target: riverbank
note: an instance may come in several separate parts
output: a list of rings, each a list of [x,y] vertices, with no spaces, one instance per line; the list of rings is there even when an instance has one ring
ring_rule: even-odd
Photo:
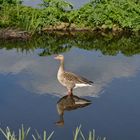
[[[61,0],[44,0],[41,4],[40,8],[36,8],[22,5],[21,2],[8,3],[5,1],[0,3],[0,38],[11,39],[28,39],[35,34],[42,33],[58,31],[65,32],[97,32],[101,33],[112,32],[113,34],[117,34],[123,32],[131,32],[136,33],[140,31],[140,1],[128,0],[119,2],[115,1],[97,1],[99,2],[92,1],[84,5],[78,9],[73,9],[73,5],[71,3]]]
[[[139,32],[133,32],[130,30],[123,30],[120,28],[107,29],[105,28],[98,28],[94,29],[90,28],[76,28],[75,26],[67,27],[68,23],[64,24],[64,22],[62,27],[61,23],[59,26],[52,26],[45,28],[44,28],[39,32],[35,32],[37,33],[32,34],[32,32],[26,31],[20,29],[8,28],[0,28],[0,39],[3,40],[21,40],[25,41],[27,40],[34,39],[34,36],[38,36],[46,34],[55,34],[60,36],[65,35],[71,35],[75,36],[80,33],[85,34],[96,34],[109,36],[107,35],[111,34],[113,36],[118,36],[128,34],[139,34]]]
[[[3,29],[0,29],[0,39],[11,40],[15,39],[20,40],[27,40],[31,38],[31,34],[29,32],[20,30],[20,29],[5,28],[1,28]]]

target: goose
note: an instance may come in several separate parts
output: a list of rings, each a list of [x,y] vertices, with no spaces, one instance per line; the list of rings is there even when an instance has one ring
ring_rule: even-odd
[[[75,74],[71,72],[68,72],[64,70],[64,56],[62,55],[56,55],[58,56],[54,57],[55,59],[60,61],[60,66],[58,70],[57,77],[58,81],[65,87],[67,88],[68,94],[70,97],[73,93],[73,89],[78,87],[91,86],[92,86],[93,82],[85,78]]]

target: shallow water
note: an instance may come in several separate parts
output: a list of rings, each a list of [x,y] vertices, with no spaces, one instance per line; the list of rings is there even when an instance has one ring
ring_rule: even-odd
[[[95,129],[97,136],[105,136],[109,140],[133,140],[131,139],[139,140],[140,136],[139,132],[140,128],[140,113],[139,108],[140,104],[139,100],[140,96],[139,92],[140,90],[140,57],[139,53],[140,51],[139,36],[123,36],[119,37],[91,35],[90,36],[84,35],[73,36],[71,37],[63,35],[62,36],[58,36],[54,35],[46,35],[31,41],[24,42],[18,41],[0,41],[0,90],[1,88],[0,97],[0,109],[1,113],[0,118],[0,127],[4,128],[8,126],[17,132],[18,129],[23,123],[26,128],[30,126],[33,130],[36,129],[41,133],[45,128],[48,134],[55,130],[53,139],[70,140],[72,139],[75,128],[81,124],[83,132],[87,135],[89,130]],[[74,94],[78,96],[92,101],[92,104],[86,107],[64,113],[64,127],[55,126],[55,122],[59,120],[59,116],[56,107],[57,101],[62,97],[66,95],[66,90],[57,80],[56,76],[59,65],[58,61],[54,60],[54,54],[57,54],[62,53],[65,57],[65,69],[83,76],[95,82],[94,83],[93,87],[87,87],[76,89],[74,90]]]

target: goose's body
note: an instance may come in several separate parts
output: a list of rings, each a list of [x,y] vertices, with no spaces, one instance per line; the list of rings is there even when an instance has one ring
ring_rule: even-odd
[[[64,57],[63,55],[59,55],[56,57],[54,58],[60,60],[61,64],[60,62],[60,66],[57,74],[57,78],[60,83],[68,89],[68,95],[71,95],[72,93],[73,88],[81,87],[86,86],[92,86],[92,84],[93,82],[88,80],[85,78],[77,75],[73,73],[64,71]]]

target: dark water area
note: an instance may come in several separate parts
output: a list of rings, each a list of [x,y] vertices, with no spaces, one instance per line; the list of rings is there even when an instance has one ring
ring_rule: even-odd
[[[111,34],[101,34],[103,35],[86,33],[68,34],[70,35],[62,34],[51,34],[41,35],[32,40],[26,41],[0,40],[0,90],[1,88],[0,97],[0,128],[4,129],[8,126],[17,133],[19,128],[23,123],[25,128],[31,127],[33,132],[36,128],[41,134],[45,128],[48,134],[54,131],[53,139],[64,140],[71,140],[73,137],[73,133],[77,126],[81,125],[83,132],[86,136],[90,130],[94,129],[97,136],[105,137],[109,140],[133,140],[131,139],[139,140],[140,136],[139,132],[140,128],[140,113],[139,109],[140,105],[139,98],[140,100],[140,54],[140,35],[122,35],[114,36]],[[94,83],[93,87],[83,87],[74,90],[74,95],[91,101],[92,104],[82,108],[64,112],[64,126],[58,126],[55,124],[59,119],[59,115],[57,111],[57,103],[61,98],[67,94],[66,90],[58,81],[56,76],[59,65],[59,62],[53,59],[55,54],[63,54],[65,57],[65,69],[83,76],[95,82]],[[3,139],[1,134],[0,137]]]

